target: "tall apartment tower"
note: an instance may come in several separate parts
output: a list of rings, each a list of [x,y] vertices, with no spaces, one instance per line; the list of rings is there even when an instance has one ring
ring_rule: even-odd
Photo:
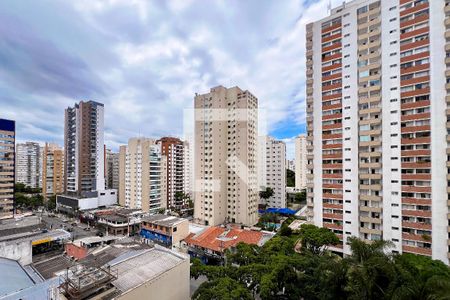
[[[50,196],[64,193],[64,152],[57,144],[46,143],[43,148],[42,179],[42,193],[47,200]]]
[[[208,225],[215,225],[228,222],[252,225],[257,221],[258,190],[257,161],[257,117],[258,99],[248,91],[243,91],[238,87],[226,88],[222,86],[211,88],[209,93],[195,96],[195,187],[194,218],[196,222]]]
[[[9,218],[14,217],[14,194],[15,172],[15,121],[3,119],[0,119],[0,219]]]
[[[70,107],[65,110],[65,142],[64,146],[65,154],[65,194],[80,195],[93,191],[100,191],[105,190],[104,143],[104,105],[100,103],[92,101],[84,102],[82,101],[73,107]]]
[[[167,198],[166,200],[168,208],[181,208],[186,205],[186,200],[175,196],[178,193],[184,193],[184,174],[185,176],[184,167],[185,167],[184,160],[184,156],[185,146],[183,141],[177,138],[173,137],[164,137],[157,141],[161,148],[161,153],[166,157],[167,163],[167,179],[166,194]]]
[[[184,141],[183,160],[184,165],[183,169],[184,173],[184,182],[183,184],[184,194],[189,196],[192,200],[193,194],[192,196],[193,190],[193,157],[191,147],[192,143],[188,141]]]
[[[306,189],[306,183],[307,165],[308,161],[307,160],[307,152],[306,147],[307,143],[305,134],[300,134],[302,135],[297,136],[295,140],[295,187],[298,189]]]
[[[268,206],[267,207],[286,208],[286,145],[283,141],[277,140],[269,136],[264,136],[259,138],[258,167],[258,173],[260,190],[264,191],[268,187],[272,188],[274,192],[273,196],[268,199],[260,198],[260,203]]]
[[[106,156],[105,161],[106,159],[105,170],[105,183],[107,188],[110,189],[114,189],[118,190],[119,188],[119,153],[113,152],[109,149],[106,149]]]
[[[166,193],[165,195],[166,177],[165,175],[167,166],[165,156],[161,154],[161,146],[156,143],[156,140],[147,138],[130,138],[127,146],[121,146],[119,154],[119,204],[126,207],[141,209],[147,212],[156,213],[162,208],[166,208]]]
[[[332,10],[329,17],[307,25],[306,36],[306,49],[308,158],[307,204],[310,209],[308,219],[318,225],[329,228],[338,234],[342,242],[335,250],[350,253],[346,241],[348,237],[355,236],[368,241],[382,239],[394,242],[393,251],[425,255],[449,263],[449,203],[448,170],[450,149],[447,120],[450,120],[450,58],[450,1],[401,0],[396,1],[355,0]]]
[[[16,144],[16,182],[21,183],[31,188],[40,188],[42,183],[41,178],[41,148],[39,144],[40,143],[30,142]]]

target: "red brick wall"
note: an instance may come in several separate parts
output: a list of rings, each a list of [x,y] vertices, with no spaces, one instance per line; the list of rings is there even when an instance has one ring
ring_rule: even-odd
[[[83,258],[87,256],[87,248],[78,246],[70,243],[69,244],[65,244],[65,250],[68,256],[72,256],[78,259],[79,259]]]

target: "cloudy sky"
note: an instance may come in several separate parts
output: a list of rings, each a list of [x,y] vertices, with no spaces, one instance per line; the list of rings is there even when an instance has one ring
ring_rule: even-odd
[[[0,118],[16,119],[18,141],[63,142],[64,109],[81,100],[95,100],[105,104],[105,143],[114,150],[133,136],[159,137],[164,135],[183,136],[183,109],[192,107],[194,94],[208,92],[211,87],[219,85],[240,87],[249,90],[259,98],[259,105],[267,111],[267,125],[270,134],[288,142],[288,156],[293,157],[293,137],[305,131],[304,42],[305,24],[327,15],[328,0],[198,0],[143,1],[127,0],[91,0],[61,1],[1,0],[0,5]],[[339,1],[331,1],[335,6]]]

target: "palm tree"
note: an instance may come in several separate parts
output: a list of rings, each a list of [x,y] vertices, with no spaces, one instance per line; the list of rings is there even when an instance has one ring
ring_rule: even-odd
[[[392,246],[392,242],[380,240],[368,243],[356,238],[349,238],[350,246],[352,251],[352,255],[346,259],[351,262],[348,274],[348,283],[346,289],[350,294],[349,299],[385,299],[386,294],[390,284],[395,277],[394,264],[391,256],[387,254],[383,251]]]

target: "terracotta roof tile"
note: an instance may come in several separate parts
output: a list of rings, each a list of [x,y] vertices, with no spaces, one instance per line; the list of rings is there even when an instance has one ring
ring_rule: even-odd
[[[229,229],[220,227],[211,227],[198,234],[191,234],[184,240],[187,244],[209,249],[215,251],[221,252],[224,250],[234,246],[241,242],[249,244],[258,244],[263,237],[263,233],[258,231],[246,230],[242,229],[234,228]]]

